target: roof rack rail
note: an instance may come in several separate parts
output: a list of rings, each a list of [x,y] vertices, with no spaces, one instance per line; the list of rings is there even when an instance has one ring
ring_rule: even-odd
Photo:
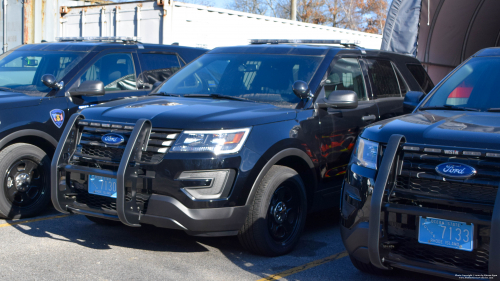
[[[130,42],[135,43],[139,43],[140,37],[128,37],[124,36],[104,37],[99,37],[95,36],[97,37],[56,37],[56,40],[60,42],[79,41],[108,41],[117,42],[119,41],[128,43]]]
[[[346,47],[360,47],[357,45],[361,42],[358,40],[339,39],[331,40],[309,39],[251,39],[249,44],[333,44],[342,45]]]

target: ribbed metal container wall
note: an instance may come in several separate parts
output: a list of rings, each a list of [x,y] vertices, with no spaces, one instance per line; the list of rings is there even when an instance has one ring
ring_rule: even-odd
[[[82,1],[62,0],[0,0],[0,14],[1,22],[0,33],[1,53],[14,48],[22,44],[33,43],[38,43],[44,40],[53,42],[59,33],[60,17],[60,6],[75,6],[84,5],[91,2]]]
[[[143,43],[178,44],[186,46],[213,48],[220,46],[245,45],[249,43],[249,39],[351,39],[361,41],[360,45],[366,48],[379,49],[381,44],[381,35],[360,32],[246,13],[230,10],[172,1],[157,0],[95,5],[95,1],[51,0],[0,0],[0,16],[2,23],[0,39],[4,52],[22,44],[56,41],[56,37],[101,36],[138,36]]]
[[[178,43],[184,46],[211,48],[220,46],[245,45],[249,43],[249,39],[350,39],[359,40],[364,48],[380,49],[382,35],[360,32],[258,15],[229,10],[179,2],[158,0],[154,1],[133,2],[116,4],[86,6],[64,9],[61,19],[60,33],[64,36],[135,36],[140,37],[142,42],[166,44]]]

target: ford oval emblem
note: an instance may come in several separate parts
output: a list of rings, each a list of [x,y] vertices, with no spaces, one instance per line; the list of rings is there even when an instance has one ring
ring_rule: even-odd
[[[440,175],[444,177],[454,178],[465,179],[463,178],[468,178],[476,174],[477,173],[476,169],[468,165],[457,163],[444,163],[437,166],[436,165],[435,171]]]
[[[103,135],[101,139],[105,144],[112,145],[118,145],[124,142],[125,140],[125,139],[122,135],[111,133],[109,134]]]

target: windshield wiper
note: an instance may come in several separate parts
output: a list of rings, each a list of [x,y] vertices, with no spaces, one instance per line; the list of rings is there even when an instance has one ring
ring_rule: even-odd
[[[215,94],[186,94],[182,96],[185,97],[203,97],[214,98],[225,99],[241,101],[250,101],[250,100],[242,98],[227,95]]]
[[[167,93],[165,92],[155,92],[157,93],[149,94],[151,96],[158,95],[165,96],[180,97],[180,95]]]
[[[468,111],[480,111],[480,109],[474,108],[462,107],[451,105],[442,105],[444,106],[440,106],[424,107],[419,109],[424,110],[451,110]]]
[[[489,112],[500,112],[500,108],[490,108],[485,111]]]
[[[8,92],[15,91],[13,89],[6,87],[0,87],[0,91],[10,91]]]

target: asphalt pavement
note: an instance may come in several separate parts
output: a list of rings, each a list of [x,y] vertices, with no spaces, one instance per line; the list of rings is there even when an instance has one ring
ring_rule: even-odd
[[[434,277],[408,272],[398,271],[388,276],[372,276],[357,271],[352,265],[341,241],[339,230],[338,217],[334,210],[308,216],[306,229],[298,246],[293,252],[285,256],[272,258],[257,256],[246,252],[240,245],[236,237],[203,238],[190,236],[181,231],[164,229],[148,226],[133,228],[122,225],[118,226],[101,226],[93,223],[81,215],[62,216],[53,209],[48,209],[45,213],[36,218],[13,221],[0,220],[0,279],[5,280],[235,280],[360,280],[364,281],[381,280],[387,281],[406,280],[434,280]]]

